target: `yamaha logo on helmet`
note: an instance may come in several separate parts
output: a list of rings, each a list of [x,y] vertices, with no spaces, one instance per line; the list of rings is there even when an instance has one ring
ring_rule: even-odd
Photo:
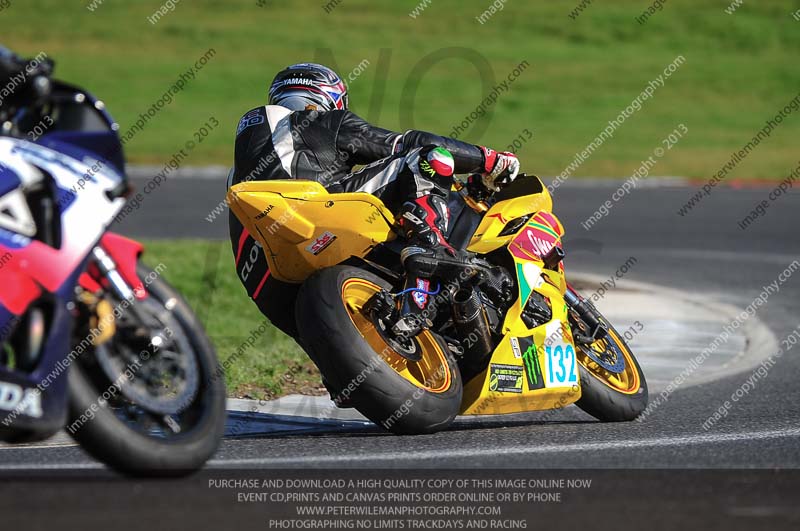
[[[312,86],[314,85],[314,81],[310,79],[302,78],[292,78],[280,81],[275,84],[276,87],[280,87],[290,85],[297,85]]]

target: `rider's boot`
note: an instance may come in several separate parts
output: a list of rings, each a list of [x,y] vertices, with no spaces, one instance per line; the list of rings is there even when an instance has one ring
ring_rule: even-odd
[[[432,285],[430,275],[409,266],[409,258],[416,255],[435,257],[456,256],[457,252],[446,240],[444,236],[447,229],[448,211],[445,199],[437,195],[426,195],[403,204],[398,221],[401,231],[408,241],[408,245],[401,251],[401,258],[407,274],[404,288],[397,299],[398,309],[402,318],[395,326],[395,333],[402,333],[412,337],[428,325],[428,321],[432,318],[431,311],[426,311],[432,298],[438,291],[437,286]]]

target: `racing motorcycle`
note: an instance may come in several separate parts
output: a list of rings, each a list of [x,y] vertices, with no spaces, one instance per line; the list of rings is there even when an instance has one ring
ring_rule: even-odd
[[[224,430],[226,392],[214,349],[197,319],[181,296],[161,277],[164,267],[149,268],[140,261],[143,245],[108,231],[130,192],[117,125],[99,100],[80,88],[50,78],[51,65],[27,71],[33,79],[31,97],[17,107],[2,109],[0,144],[0,416],[0,440],[11,443],[43,440],[64,428],[91,455],[115,469],[133,475],[181,475],[201,467],[217,448]]]
[[[567,284],[564,267],[563,226],[552,212],[552,199],[539,177],[522,175],[495,194],[484,188],[478,175],[456,182],[450,198],[451,222],[447,241],[468,253],[458,257],[402,252],[407,243],[396,237],[393,215],[378,198],[366,193],[329,193],[316,181],[243,181],[229,189],[228,202],[235,215],[264,249],[272,276],[285,282],[302,283],[295,310],[300,342],[317,366],[337,405],[356,408],[373,422],[396,434],[430,433],[446,428],[456,415],[500,414],[557,409],[573,403],[601,421],[634,420],[647,406],[648,393],[644,374],[622,337],[588,300]],[[402,326],[398,300],[406,285],[420,311],[416,327]],[[413,283],[406,284],[408,274],[416,276]]]

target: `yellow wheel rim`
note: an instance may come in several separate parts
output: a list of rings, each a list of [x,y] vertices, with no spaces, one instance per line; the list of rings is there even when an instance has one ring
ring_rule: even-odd
[[[600,366],[582,351],[584,347],[578,347],[577,352],[578,361],[600,381],[617,392],[625,394],[635,394],[640,389],[640,377],[632,356],[631,352],[619,337],[614,330],[610,329],[606,337],[591,344],[593,350],[602,352],[606,350],[609,341],[612,341],[625,358],[625,370],[620,373],[613,373]]]
[[[382,288],[367,280],[354,278],[346,281],[342,287],[342,300],[353,324],[367,343],[388,365],[405,379],[417,387],[433,393],[442,393],[448,390],[451,384],[451,377],[449,365],[441,347],[430,331],[424,330],[414,339],[421,352],[421,358],[418,362],[411,361],[398,354],[383,338],[370,319],[361,312],[363,305]]]

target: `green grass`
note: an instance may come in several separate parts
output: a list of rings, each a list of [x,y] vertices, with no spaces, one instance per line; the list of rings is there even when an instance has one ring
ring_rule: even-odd
[[[708,178],[800,89],[800,71],[796,68],[800,42],[800,23],[789,14],[798,7],[795,1],[746,2],[731,16],[723,11],[730,1],[671,0],[643,26],[633,20],[651,3],[645,0],[593,2],[575,21],[567,16],[579,1],[539,2],[510,1],[482,26],[474,19],[492,3],[436,0],[414,20],[407,15],[418,1],[343,0],[329,15],[323,10],[324,0],[272,1],[259,8],[255,0],[185,0],[153,27],[146,19],[162,4],[162,0],[106,0],[92,13],[81,5],[61,0],[40,0],[36,2],[15,2],[0,13],[3,43],[29,56],[44,50],[57,60],[60,77],[84,85],[103,98],[126,130],[209,46],[218,53],[187,88],[127,145],[131,161],[164,164],[212,114],[222,123],[192,154],[186,164],[231,164],[233,133],[241,113],[264,102],[267,84],[277,69],[297,60],[333,60],[343,76],[366,58],[371,64],[351,85],[352,110],[385,127],[401,130],[412,126],[447,134],[481,99],[480,75],[473,63],[456,55],[414,73],[425,57],[444,47],[476,49],[498,81],[525,59],[531,65],[479,124],[486,127],[484,134],[467,133],[465,139],[503,148],[527,127],[536,135],[519,152],[526,170],[548,175],[558,174],[677,54],[685,55],[687,63],[575,173],[584,176],[630,174],[680,122],[686,124],[690,133],[654,167],[654,174]],[[735,170],[734,178],[780,178],[796,165],[800,112],[790,117]],[[376,80],[387,79],[385,94],[376,96]],[[404,88],[411,103],[401,107]]]
[[[217,350],[221,362],[232,356],[240,345],[252,335],[252,330],[257,329],[264,319],[239,282],[234,271],[230,243],[193,240],[157,240],[145,242],[144,261],[154,268],[159,262],[167,266],[162,275],[168,282],[178,289],[201,320]],[[256,398],[270,398],[292,392],[317,393],[320,383],[317,369],[295,342],[270,325],[266,334],[256,339],[255,344],[240,357],[236,357],[225,373],[230,396]]]

